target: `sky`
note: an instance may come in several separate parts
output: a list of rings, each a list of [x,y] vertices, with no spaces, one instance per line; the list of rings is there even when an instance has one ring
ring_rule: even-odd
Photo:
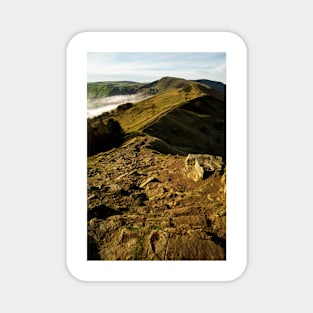
[[[192,53],[186,53],[182,52],[176,53],[89,53],[87,55],[87,82],[106,81],[120,81],[122,80],[140,82],[151,82],[159,79],[165,76],[177,77],[187,79],[207,79],[226,83],[226,53],[204,53],[200,52]]]

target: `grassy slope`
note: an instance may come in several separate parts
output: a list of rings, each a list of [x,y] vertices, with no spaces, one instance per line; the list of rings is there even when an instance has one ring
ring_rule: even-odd
[[[88,99],[93,99],[112,96],[117,95],[123,95],[139,93],[150,94],[150,95],[157,94],[164,92],[171,89],[185,88],[187,91],[190,85],[196,83],[195,81],[186,80],[181,78],[169,77],[160,78],[162,79],[147,84],[127,81],[97,82],[87,84],[87,91]],[[209,85],[210,81],[203,80],[203,85],[201,80],[199,81],[198,86],[202,85],[205,89],[210,90],[214,92]],[[219,84],[224,85],[216,82],[211,82],[214,86]]]
[[[158,118],[157,122],[146,126],[143,131],[148,134],[162,139],[169,144],[179,150],[185,153],[207,153],[216,155],[225,156],[225,104],[213,97],[209,96],[202,96],[195,99],[191,100],[165,115]]]
[[[133,104],[133,106],[124,110],[117,110],[108,115],[97,117],[105,122],[110,118],[117,120],[130,139],[134,133],[143,132],[162,139],[169,144],[184,153],[208,153],[216,155],[225,156],[225,102],[220,100],[220,94],[208,86],[196,82],[166,77],[145,87],[157,90],[165,90],[149,98]]]
[[[88,99],[94,99],[111,96],[118,95],[124,95],[133,94],[137,93],[138,89],[144,85],[144,84],[132,82],[96,82],[94,83],[88,83],[87,86],[87,91]]]
[[[180,88],[185,86],[189,84],[188,80],[172,77],[165,77],[149,84],[126,81],[119,81],[95,82],[87,84],[87,91],[88,99],[95,99],[99,98],[112,96],[117,95],[125,95],[138,93],[153,94],[160,93],[173,88]]]
[[[199,89],[196,84],[191,83],[187,86],[181,88],[171,89],[144,100],[137,103],[131,108],[113,117],[120,123],[120,124],[124,130],[128,133],[135,132],[141,130],[154,122],[159,118],[167,113],[172,110],[195,98],[200,97],[206,94],[204,91]]]

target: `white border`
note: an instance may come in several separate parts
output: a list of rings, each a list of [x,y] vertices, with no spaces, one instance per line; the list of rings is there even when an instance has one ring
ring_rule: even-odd
[[[74,36],[69,42],[67,48],[67,231],[67,267],[70,273],[76,278],[83,281],[231,281],[242,275],[247,265],[247,52],[246,45],[240,37],[232,33],[226,32],[85,32]],[[86,108],[87,90],[86,86],[87,78],[87,52],[226,52],[227,118],[227,261],[87,261],[87,227],[86,223],[87,185],[87,133],[86,126],[87,112]]]

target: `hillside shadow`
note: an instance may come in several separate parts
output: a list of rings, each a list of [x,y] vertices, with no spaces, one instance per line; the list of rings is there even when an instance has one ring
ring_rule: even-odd
[[[108,207],[102,204],[96,206],[91,209],[88,210],[88,221],[92,219],[93,218],[101,219],[105,219],[111,216],[116,215],[120,215],[126,210],[115,210]]]
[[[90,236],[88,234],[87,243],[87,260],[100,260],[100,257],[98,253],[98,247],[95,240]]]
[[[143,131],[151,136],[156,137],[164,141],[167,146],[171,146],[179,155],[186,155],[191,153],[198,154],[208,154],[225,157],[226,153],[225,149],[226,145],[226,124],[225,103],[209,96],[205,96],[189,101],[180,107],[160,117],[157,121],[152,124],[147,126]]]

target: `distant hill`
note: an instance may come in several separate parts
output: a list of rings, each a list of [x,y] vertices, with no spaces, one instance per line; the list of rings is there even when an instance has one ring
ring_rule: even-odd
[[[216,90],[216,91],[221,93],[225,95],[226,91],[226,85],[224,83],[208,80],[204,79],[196,80],[196,82],[198,82],[202,84],[204,84],[211,87]]]
[[[223,97],[225,93],[225,85],[222,83],[203,79],[194,81],[192,80],[186,80],[181,78],[171,77],[164,77],[159,80],[149,83],[141,83],[129,81],[116,81],[96,82],[92,82],[87,84],[87,93],[88,99],[96,99],[104,97],[108,97],[118,95],[133,95],[139,93],[147,95],[154,95],[165,91],[173,88],[177,88],[188,87],[191,82],[196,82],[204,85],[218,93]]]
[[[96,82],[88,83],[87,86],[87,95],[88,99],[94,99],[118,95],[130,95],[135,94],[137,93],[139,88],[143,86],[145,84],[127,81],[118,81],[116,82]]]
[[[141,88],[142,90],[149,89],[149,88],[152,89],[158,93],[163,92],[172,88],[181,88],[189,85],[190,83],[190,81],[181,78],[169,77],[163,77],[161,79],[148,84],[146,84],[142,87]]]
[[[118,121],[125,133],[130,136],[139,132],[148,134],[163,140],[172,146],[183,154],[192,153],[209,153],[225,157],[225,111],[226,107],[223,93],[215,89],[206,83],[170,77],[165,77],[149,84],[139,85],[135,83],[123,83],[124,87],[137,88],[137,92],[147,93],[151,93],[152,96],[144,100],[114,111],[107,113],[95,118],[94,122],[101,120],[105,123],[109,118],[113,118]],[[223,84],[217,82],[215,85],[221,88]],[[119,82],[120,87],[123,84]]]

